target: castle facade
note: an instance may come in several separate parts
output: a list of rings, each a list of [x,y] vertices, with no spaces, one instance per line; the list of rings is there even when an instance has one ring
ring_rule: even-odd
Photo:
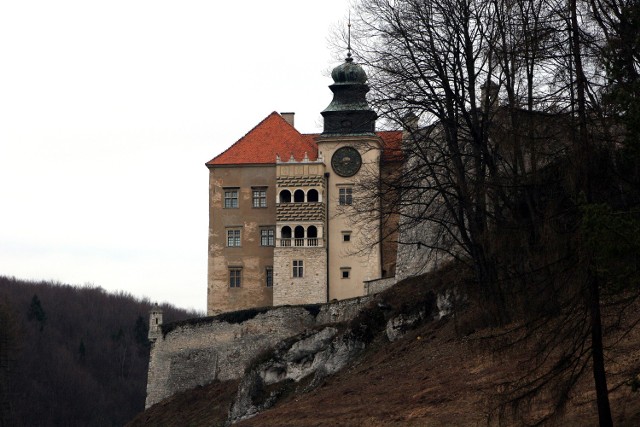
[[[206,163],[209,170],[208,310],[209,315],[255,307],[319,303],[365,295],[365,282],[394,276],[397,250],[393,230],[396,224],[393,219],[380,217],[379,200],[361,189],[374,184],[380,175],[399,170],[402,131],[375,132],[376,114],[366,102],[367,78],[363,69],[348,55],[346,61],[332,71],[333,83],[330,87],[335,97],[323,112],[324,126],[322,134],[302,134],[294,128],[294,113],[272,113],[223,153]]]

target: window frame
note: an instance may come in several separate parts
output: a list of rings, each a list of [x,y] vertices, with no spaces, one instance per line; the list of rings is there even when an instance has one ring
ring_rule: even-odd
[[[260,209],[268,207],[267,200],[267,187],[252,187],[252,208],[258,208]]]
[[[265,285],[268,289],[273,287],[273,267],[269,266],[265,268]]]
[[[239,188],[235,187],[227,187],[223,189],[223,209],[239,209]]]
[[[353,186],[342,186],[338,188],[338,206],[351,206],[353,203]]]
[[[293,269],[292,274],[293,278],[303,278],[304,276],[304,260],[293,260],[292,265]]]
[[[242,247],[242,232],[241,228],[226,228],[226,247],[230,248],[235,247]]]
[[[242,287],[242,267],[228,267],[228,285],[230,289],[238,288]]]
[[[351,267],[342,267],[340,268],[341,276],[340,274],[341,279],[349,279],[351,278],[350,274],[351,270]]]
[[[275,246],[275,227],[261,227],[260,230],[260,246],[265,247],[271,247]],[[267,235],[265,236],[264,234],[266,231]],[[267,244],[265,244],[265,243],[265,238],[267,242]]]
[[[341,240],[345,243],[347,243],[351,242],[351,236],[352,232],[350,231],[343,231],[342,234],[343,240]]]

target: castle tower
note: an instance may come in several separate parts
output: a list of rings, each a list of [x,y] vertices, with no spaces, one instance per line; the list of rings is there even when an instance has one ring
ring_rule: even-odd
[[[148,337],[150,342],[155,342],[161,333],[161,328],[163,321],[163,312],[160,308],[157,303],[156,303],[152,310],[150,310],[149,327]]]
[[[317,140],[318,155],[327,160],[327,171],[325,178],[327,217],[325,232],[329,266],[327,274],[329,300],[349,298],[364,295],[364,281],[382,278],[379,206],[372,205],[375,201],[361,191],[361,182],[376,182],[380,174],[382,140],[375,132],[376,113],[369,106],[365,96],[369,90],[366,73],[359,65],[354,63],[350,50],[344,63],[336,67],[332,72],[333,84],[329,87],[335,96],[328,107],[321,113],[324,118],[324,130]]]
[[[374,135],[375,127],[376,113],[370,108],[366,99],[366,94],[369,90],[366,73],[359,65],[354,63],[350,53],[349,53],[344,63],[333,69],[331,74],[334,81],[329,87],[334,95],[332,102],[321,113],[324,118],[324,125],[323,136],[333,135],[366,134]]]

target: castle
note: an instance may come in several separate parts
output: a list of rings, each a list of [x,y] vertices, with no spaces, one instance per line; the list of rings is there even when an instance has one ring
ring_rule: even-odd
[[[378,201],[372,199],[369,214],[355,216],[353,206],[367,197],[358,184],[364,181],[375,183],[378,177],[400,170],[402,131],[375,132],[376,115],[366,101],[367,77],[363,69],[353,61],[349,52],[344,63],[332,70],[332,101],[322,113],[324,126],[322,134],[302,134],[294,128],[294,113],[272,113],[228,149],[208,162],[209,176],[208,307],[209,315],[255,307],[321,303],[367,295],[366,283],[395,276],[397,249],[394,234],[398,219],[381,217]]]
[[[324,128],[322,134],[302,134],[294,128],[294,113],[272,113],[228,149],[206,164],[210,172],[209,213],[208,278],[208,316],[163,326],[162,311],[157,305],[150,313],[149,338],[151,342],[146,408],[176,393],[218,380],[222,381],[240,378],[255,356],[283,340],[320,327],[353,319],[371,299],[370,295],[395,283],[397,263],[400,276],[404,275],[406,258],[414,256],[397,247],[398,217],[381,215],[381,201],[362,189],[364,184],[376,186],[385,175],[399,173],[402,168],[402,131],[375,132],[376,114],[366,102],[367,75],[348,55],[344,63],[332,70],[334,99],[323,112]]]

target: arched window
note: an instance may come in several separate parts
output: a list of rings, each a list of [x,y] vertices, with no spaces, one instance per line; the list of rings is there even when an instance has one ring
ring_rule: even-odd
[[[291,201],[291,194],[289,190],[282,190],[279,195],[279,202],[282,203],[290,203]]]
[[[318,241],[317,237],[318,231],[316,227],[314,226],[309,226],[307,229],[307,245],[310,246],[318,246]]]
[[[304,242],[305,232],[304,227],[300,226],[296,226],[294,230],[294,245],[297,246],[304,246]]]
[[[291,246],[291,242],[292,232],[291,228],[288,226],[283,226],[280,232],[281,237],[280,242],[280,246]]]
[[[297,203],[301,203],[305,201],[304,199],[305,197],[304,191],[300,189],[299,189],[294,192],[294,202]]]
[[[318,202],[319,200],[319,195],[317,190],[313,189],[312,189],[308,191],[307,196],[307,201],[310,202]]]

